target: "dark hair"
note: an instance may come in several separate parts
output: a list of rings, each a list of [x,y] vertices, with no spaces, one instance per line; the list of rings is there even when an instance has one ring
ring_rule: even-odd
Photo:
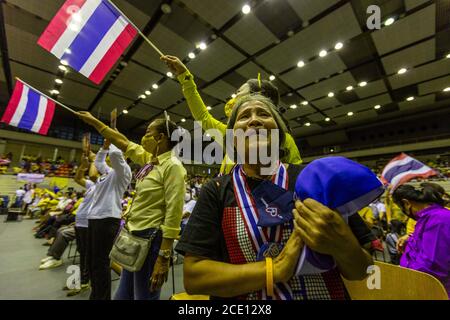
[[[423,183],[418,189],[409,184],[402,185],[395,189],[392,196],[395,203],[401,208],[403,208],[402,199],[414,201],[420,203],[434,203],[443,206],[445,203],[441,193],[433,186],[430,186],[427,182],[424,186]]]
[[[176,123],[170,120],[162,119],[157,119],[152,122],[158,133],[161,133],[168,137],[168,141],[170,148],[174,148],[178,143],[178,141],[171,141],[171,139],[173,132],[179,128]]]
[[[390,231],[393,233],[402,234],[402,232],[405,226],[404,223],[398,220],[394,219],[393,218],[390,222]]]
[[[250,92],[250,94],[253,94],[258,93],[270,99],[275,106],[279,105],[280,98],[278,88],[275,86],[269,81],[265,80],[261,80],[261,87],[258,80],[256,79],[250,79],[246,82],[249,86]]]

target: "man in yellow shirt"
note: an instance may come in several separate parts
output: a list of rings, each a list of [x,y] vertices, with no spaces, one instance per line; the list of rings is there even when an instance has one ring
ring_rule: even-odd
[[[216,119],[210,114],[199,93],[196,85],[194,81],[194,77],[187,68],[177,57],[171,56],[164,56],[160,59],[165,62],[173,73],[177,75],[177,78],[181,85],[184,96],[194,119],[200,122],[203,130],[216,129],[225,137],[227,125]],[[226,116],[229,117],[233,108],[235,100],[242,96],[258,92],[272,100],[276,106],[279,102],[278,90],[269,81],[261,81],[256,86],[257,90],[253,89],[258,80],[253,79],[248,81],[240,87],[236,93],[236,97],[228,101],[224,109]],[[280,161],[292,164],[301,164],[302,160],[298,149],[293,138],[290,134],[286,134],[286,140],[283,147],[287,154]],[[225,155],[221,168],[221,173],[229,173],[235,164]],[[216,141],[223,146],[224,141]]]

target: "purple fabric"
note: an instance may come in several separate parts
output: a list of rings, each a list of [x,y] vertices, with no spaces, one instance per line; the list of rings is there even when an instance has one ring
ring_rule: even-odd
[[[431,274],[442,282],[450,298],[450,210],[438,205],[432,205],[416,213],[418,217],[414,232],[409,238],[403,255],[400,262],[400,266]]]

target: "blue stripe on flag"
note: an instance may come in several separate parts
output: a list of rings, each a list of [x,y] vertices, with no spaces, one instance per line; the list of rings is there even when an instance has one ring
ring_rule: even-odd
[[[37,117],[38,113],[39,104],[40,98],[40,94],[30,88],[28,92],[28,99],[24,114],[23,115],[18,125],[18,127],[24,129],[31,130]]]
[[[81,69],[109,30],[120,16],[114,9],[114,11],[102,1],[102,2],[94,12],[70,46],[71,53],[69,54],[65,53],[61,59],[66,60],[72,68],[78,71]]]
[[[406,164],[400,166],[396,166],[392,168],[386,173],[384,177],[387,181],[391,182],[393,178],[399,174],[400,174],[407,171],[415,170],[419,169],[424,166],[424,164],[414,159],[412,160]]]

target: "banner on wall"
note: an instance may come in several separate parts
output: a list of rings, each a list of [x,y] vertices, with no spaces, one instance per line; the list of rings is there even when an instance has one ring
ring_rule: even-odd
[[[19,173],[17,176],[17,180],[20,181],[25,181],[31,183],[40,183],[44,181],[45,175],[43,174],[35,174],[23,173]]]

